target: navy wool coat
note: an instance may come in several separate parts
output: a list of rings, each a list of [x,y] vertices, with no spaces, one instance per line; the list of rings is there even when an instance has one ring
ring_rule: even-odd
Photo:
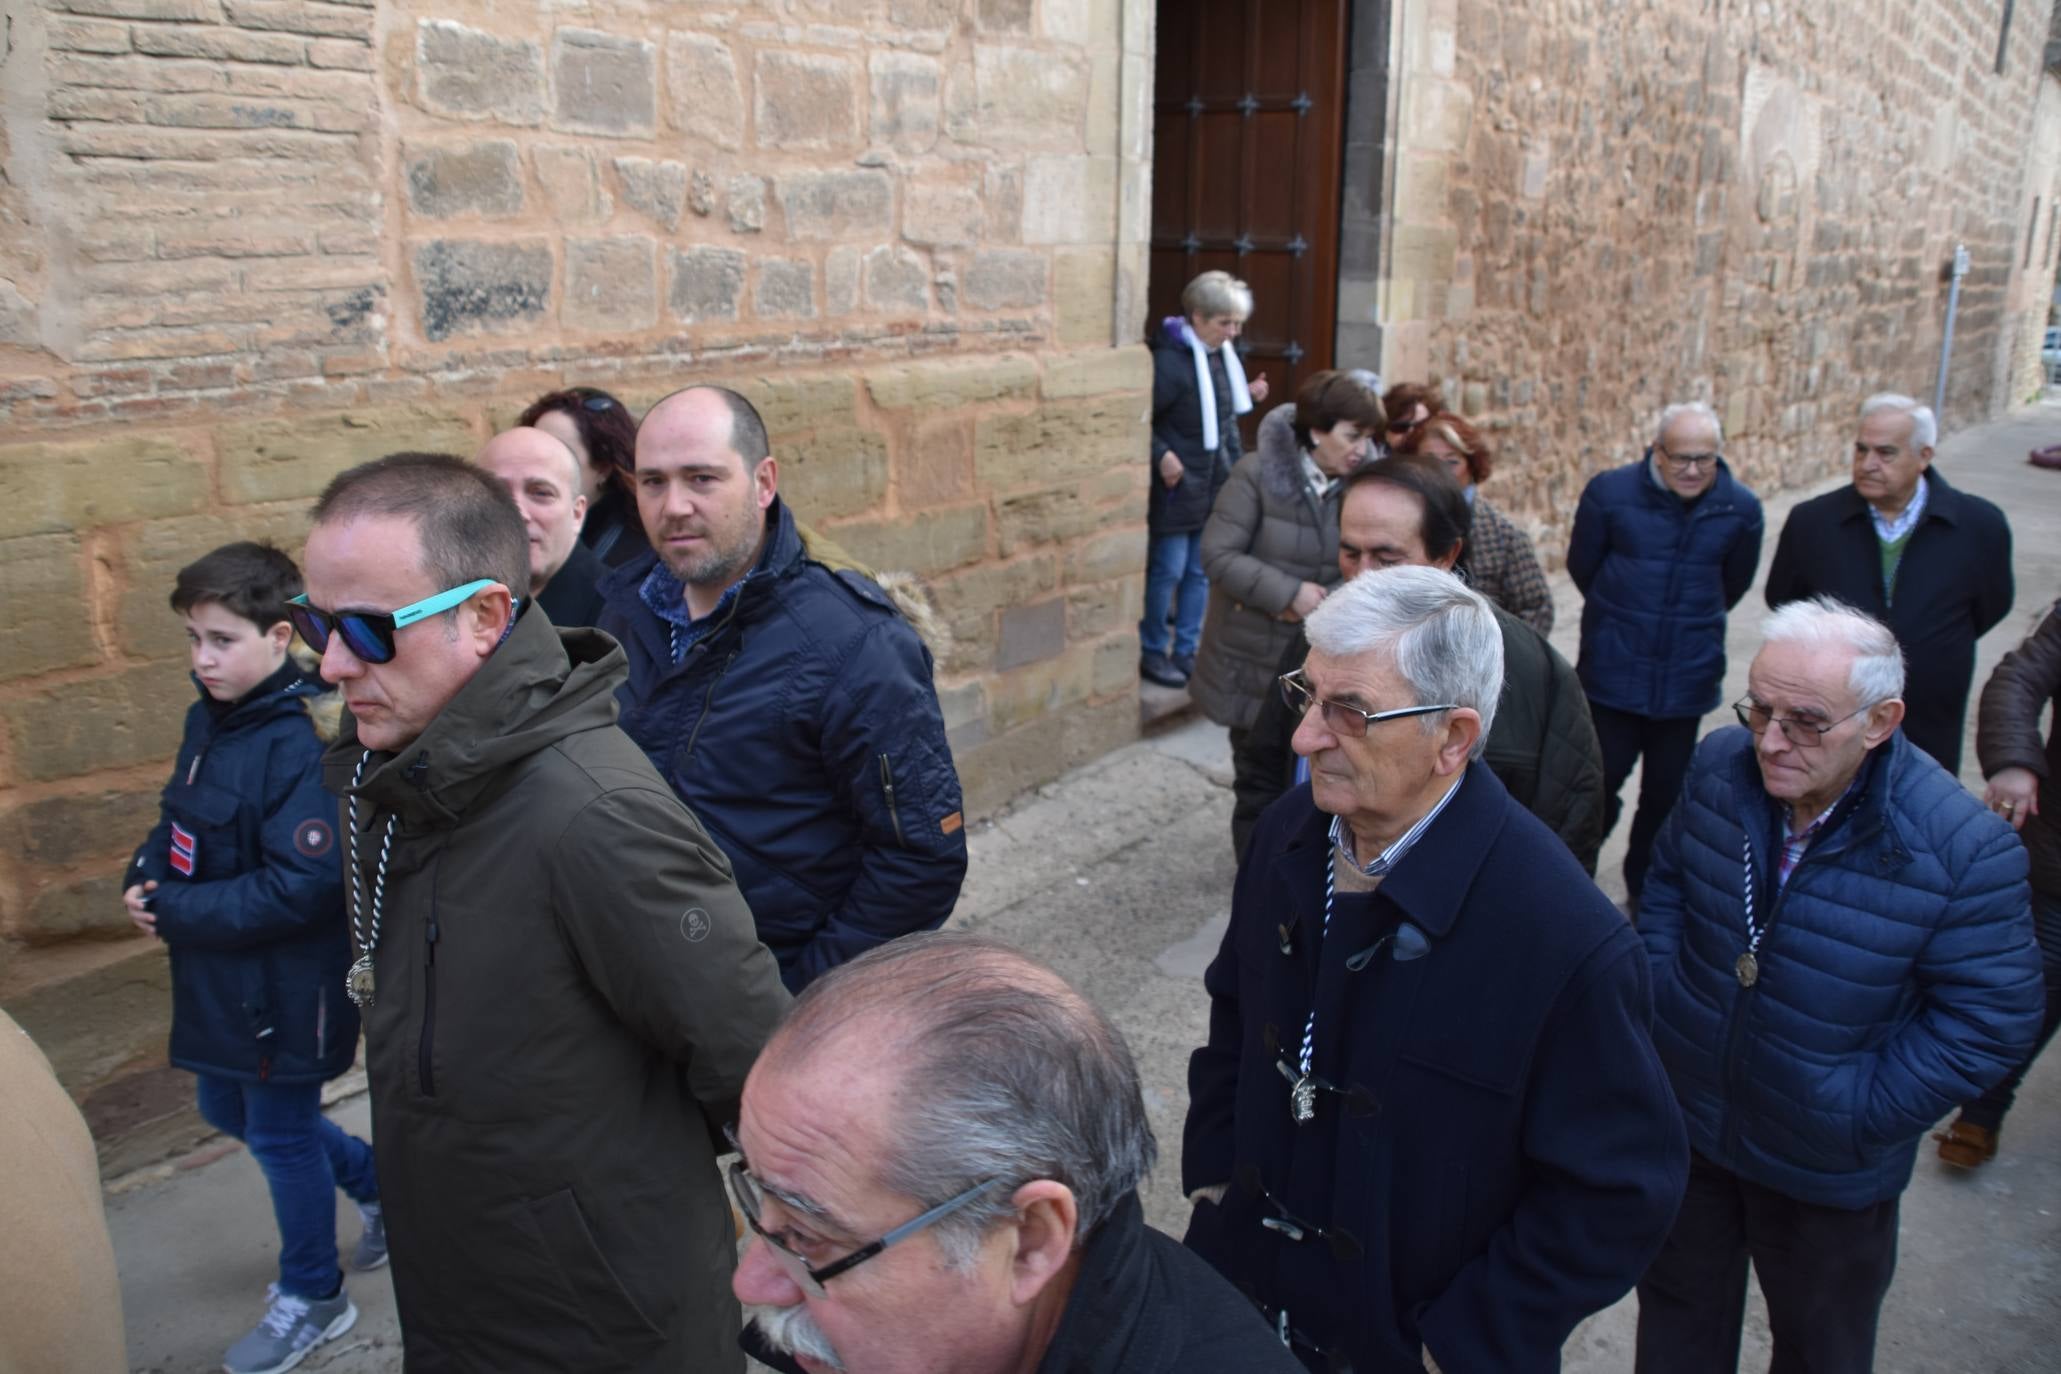
[[[1593,477],[1580,497],[1567,556],[1567,570],[1584,597],[1577,672],[1592,703],[1650,718],[1699,717],[1719,706],[1725,666],[1726,616],[1751,586],[1758,564],[1764,523],[1760,502],[1720,460],[1714,485],[1694,502],[1687,502],[1655,485],[1646,459]]]
[[[162,799],[160,820],[135,855],[125,884],[160,883],[150,905],[170,954],[174,1006],[169,1061],[193,1072],[243,1080],[294,1083],[326,1081],[346,1071],[355,1059],[360,1020],[343,987],[351,956],[335,827],[335,801],[323,788],[320,762],[325,747],[309,714],[309,703],[325,690],[290,664],[230,710],[222,712],[204,697],[189,708],[182,743]]]
[[[1637,937],[1560,841],[1476,761],[1448,806],[1375,893],[1338,897],[1329,934],[1321,940],[1329,821],[1304,784],[1286,794],[1263,815],[1237,881],[1230,927],[1205,979],[1212,1001],[1209,1043],[1191,1057],[1183,1190],[1229,1184],[1222,1204],[1199,1203],[1186,1241],[1290,1329],[1304,1365],[1322,1371],[1343,1358],[1357,1374],[1420,1371],[1425,1348],[1449,1374],[1557,1371],[1563,1343],[1578,1321],[1629,1291],[1669,1232],[1685,1183],[1688,1155],[1680,1116],[1649,1038],[1648,978]],[[1319,1093],[1313,1121],[1295,1124],[1280,1062],[1295,1063],[1313,997],[1317,1010],[1311,1070],[1337,1090]],[[1429,953],[1401,962],[1384,946],[1370,959],[1354,959],[1407,921],[1429,938]]]
[[[1681,1103],[1694,1149],[1721,1167],[1782,1194],[1819,1205],[1857,1210],[1900,1194],[1910,1179],[1920,1136],[1944,1115],[2001,1079],[2031,1047],[2043,1004],[2039,956],[2032,936],[2025,850],[2013,832],[1900,732],[1871,753],[1858,791],[1807,850],[1777,899],[1773,873],[1786,823],[1765,796],[1749,732],[1736,726],[1715,732],[1700,744],[1679,801],[1657,840],[1639,915],[1655,988],[1655,1040]],[[1749,852],[1757,921],[1765,924],[1755,985],[1742,988],[1733,969],[1747,942],[1743,896]]]
[[[2015,593],[2009,525],[1997,505],[1949,486],[1936,467],[1928,471],[1928,501],[1901,558],[1892,597],[1883,588],[1879,542],[1867,502],[1849,485],[1796,506],[1784,524],[1764,590],[1769,607],[1829,593],[1885,623],[1895,635],[1907,661],[1905,734],[1952,773],[1958,775],[1977,640],[2010,612]]]

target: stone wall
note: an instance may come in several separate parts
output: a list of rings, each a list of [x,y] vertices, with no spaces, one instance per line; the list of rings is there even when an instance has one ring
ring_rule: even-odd
[[[921,574],[953,631],[938,678],[973,813],[1136,733],[1135,628],[1142,592],[1147,356],[1140,346],[1142,278],[1151,6],[1125,0],[777,0],[626,6],[475,0],[1,0],[10,45],[0,63],[0,623],[0,993],[121,958],[136,949],[116,898],[120,860],[147,828],[187,703],[183,635],[163,601],[175,568],[226,539],[263,535],[297,548],[309,500],[340,467],[400,447],[469,452],[538,392],[573,381],[610,387],[636,407],[694,380],[736,384],[764,409],[796,513],[873,568]],[[134,1046],[108,1045],[66,1071],[74,1084],[106,1076]]]
[[[2001,400],[2003,405],[2019,405],[2037,397],[2047,384],[2041,355],[2045,330],[2051,317],[2057,268],[2061,268],[2061,78],[2050,63],[2040,83],[2028,155],[2027,202],[2020,221],[2019,270],[2010,287],[2007,316],[2015,322],[2009,338],[2010,358]]]
[[[1549,560],[1561,555],[1576,499],[1588,475],[1638,456],[1661,406],[1679,399],[1710,399],[1725,418],[1730,459],[1748,482],[1765,487],[1809,482],[1842,466],[1858,401],[1878,389],[1932,396],[1947,296],[1945,269],[1957,241],[1970,249],[1946,402],[1947,427],[1977,422],[2021,398],[2013,352],[2033,332],[2013,288],[2027,270],[2052,280],[2043,242],[2024,266],[2027,216],[2053,165],[2029,169],[2050,5],[2018,3],[1997,73],[2003,0],[1845,0],[1770,6],[1737,0],[1629,6],[1610,0],[1549,0],[1517,7],[1486,0],[1397,0],[1391,15],[1396,117],[1385,147],[1394,178],[1380,295],[1368,307],[1381,325],[1384,375],[1435,378],[1467,412],[1487,418],[1502,454],[1490,494],[1538,535]]]

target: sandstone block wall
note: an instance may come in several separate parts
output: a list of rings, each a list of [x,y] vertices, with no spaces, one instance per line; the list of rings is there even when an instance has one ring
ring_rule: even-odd
[[[260,535],[298,550],[309,500],[339,468],[399,447],[470,451],[540,391],[573,381],[610,387],[636,408],[689,381],[727,381],[762,406],[796,513],[873,568],[921,574],[953,631],[939,687],[974,812],[1135,734],[1135,626],[1142,594],[1148,360],[1138,337],[1151,10],[1113,0],[771,0],[644,7],[481,0],[2,0],[12,40],[0,66],[0,558],[0,989],[135,947],[117,902],[119,863],[145,830],[188,702],[183,636],[163,602],[173,570],[220,541]]]
[[[1860,399],[1885,388],[1931,398],[1947,298],[1944,270],[1958,241],[1970,249],[1946,402],[1946,425],[1974,423],[2026,397],[2025,339],[2035,352],[2056,252],[2041,224],[2026,255],[2032,197],[2049,191],[2054,155],[2035,153],[2034,124],[2051,6],[2016,3],[1997,72],[2004,0],[1842,0],[1769,6],[1741,0],[1627,6],[1614,0],[1552,0],[1517,7],[1484,0],[1398,0],[1389,10],[1395,91],[1384,145],[1393,181],[1381,284],[1341,308],[1342,325],[1378,324],[1385,374],[1441,380],[1449,400],[1487,421],[1503,455],[1489,491],[1558,560],[1585,479],[1640,454],[1659,408],[1678,399],[1709,399],[1725,418],[1730,461],[1752,485],[1805,483],[1842,467]]]

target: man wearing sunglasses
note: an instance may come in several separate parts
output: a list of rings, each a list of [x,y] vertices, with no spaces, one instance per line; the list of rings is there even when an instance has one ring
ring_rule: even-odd
[[[995,940],[960,933],[916,934],[877,948],[810,984],[747,1081],[730,1177],[736,1204],[752,1234],[732,1282],[752,1321],[744,1344],[775,1369],[854,1374],[1293,1374],[1298,1365],[1241,1294],[1175,1242],[1144,1224],[1138,1190],[1157,1153],[1134,1063],[1121,1035],[1102,1013],[1048,968]]]
[[[737,1308],[726,1287],[735,1238],[714,1160],[715,1129],[729,1122],[751,1061],[788,999],[720,853],[613,720],[623,657],[598,631],[555,628],[510,592],[528,584],[530,562],[523,521],[500,479],[455,457],[403,453],[342,473],[318,501],[292,620],[348,706],[342,738],[325,756],[325,784],[342,799],[346,896],[357,962],[332,994],[359,1002],[368,1043],[374,1138],[402,1332],[411,1369],[738,1370]]]
[[[2038,1030],[2044,998],[2030,915],[2026,854],[2009,827],[1902,734],[1904,667],[1895,637],[1880,622],[1826,597],[1787,605],[1767,618],[1735,727],[1713,732],[1697,749],[1682,796],[1656,845],[1639,927],[1652,966],[1655,1041],[1681,1104],[1693,1151],[1689,1190],[1665,1248],[1641,1283],[1637,1367],[1641,1374],[1731,1374],[1737,1367],[1749,1258],[1767,1302],[1776,1368],[1854,1374],[1871,1370],[1879,1310],[1895,1269],[1899,1196],[1910,1181],[1920,1138],[1939,1118],[2013,1069]]]
[[[1575,1324],[1627,1292],[1664,1238],[1687,1172],[1681,1121],[1648,1036],[1648,977],[1638,938],[1555,835],[1513,799],[1480,758],[1504,680],[1503,635],[1489,602],[1445,570],[1404,565],[1363,573],[1332,592],[1307,621],[1310,654],[1292,688],[1304,705],[1294,744],[1313,772],[1262,816],[1235,885],[1229,928],[1204,980],[1211,999],[1209,1041],[1191,1057],[1181,1184],[1196,1204],[1186,1242],[1261,1303],[1263,1314],[1309,1370],[1405,1370],[1431,1360],[1444,1370],[1552,1371]]]

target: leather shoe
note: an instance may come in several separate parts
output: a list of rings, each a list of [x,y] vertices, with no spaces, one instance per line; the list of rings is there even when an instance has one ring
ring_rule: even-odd
[[[1185,678],[1191,678],[1195,672],[1196,662],[1196,656],[1192,654],[1181,655],[1177,654],[1171,657],[1171,662],[1175,670]]]
[[[1994,1129],[1970,1123],[1957,1118],[1945,1132],[1934,1132],[1932,1138],[1939,1143],[1939,1158],[1947,1164],[1961,1169],[1974,1169],[1994,1158],[1998,1148],[1998,1132]]]
[[[1167,656],[1162,654],[1145,654],[1140,657],[1140,675],[1146,680],[1165,687],[1174,688],[1186,687],[1188,676],[1181,672]]]

